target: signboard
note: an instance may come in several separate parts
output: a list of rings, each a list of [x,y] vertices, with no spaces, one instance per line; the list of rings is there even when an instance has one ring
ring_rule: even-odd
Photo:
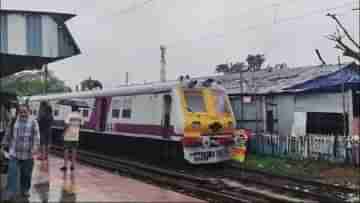
[[[246,103],[251,103],[252,101],[252,97],[250,96],[244,96],[243,98],[243,102]]]

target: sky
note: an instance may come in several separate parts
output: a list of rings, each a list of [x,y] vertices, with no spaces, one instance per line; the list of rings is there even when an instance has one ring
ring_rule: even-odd
[[[212,0],[64,0],[58,1],[50,0],[2,0],[2,8],[10,9],[63,12],[78,15],[67,23],[83,54],[48,65],[53,71],[72,88],[82,80],[91,77],[101,81],[105,87],[115,87],[125,83],[125,75],[128,71],[130,83],[138,83],[156,81],[160,80],[160,44],[167,47],[166,59],[167,63],[167,79],[175,79],[182,75],[188,74],[192,77],[214,75],[216,65],[229,62],[245,61],[248,54],[265,54],[266,59],[265,66],[286,63],[291,67],[321,64],[313,51],[318,48],[327,63],[337,63],[340,52],[334,49],[334,42],[328,40],[325,36],[335,32],[336,28],[335,22],[325,15],[329,12],[336,13],[352,35],[359,41],[359,12],[351,9],[360,7],[359,0]],[[342,62],[352,61],[348,58],[341,57]]]

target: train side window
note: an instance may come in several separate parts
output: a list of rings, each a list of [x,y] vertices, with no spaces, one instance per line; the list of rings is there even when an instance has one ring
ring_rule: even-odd
[[[83,115],[83,117],[87,118],[89,114],[89,113],[88,109],[84,109],[82,113]]]
[[[122,112],[122,118],[131,118],[131,109],[123,109]]]
[[[58,116],[59,114],[59,110],[57,109],[55,109],[54,114],[54,116]]]
[[[120,110],[118,109],[113,109],[112,112],[112,118],[116,118],[114,119],[120,118]]]

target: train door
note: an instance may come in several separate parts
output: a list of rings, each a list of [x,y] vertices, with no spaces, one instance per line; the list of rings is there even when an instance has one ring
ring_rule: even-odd
[[[169,138],[171,135],[172,130],[171,127],[171,107],[172,99],[170,95],[164,95],[163,100],[163,107],[162,124],[162,136],[165,138]]]
[[[172,130],[171,127],[171,105],[172,99],[170,95],[164,95],[163,98],[163,111],[162,116],[161,131],[163,138],[168,139],[170,138]],[[161,143],[160,149],[161,149],[160,153],[162,154],[162,159],[166,161],[170,160],[171,158],[170,151],[171,153],[171,147],[167,140],[165,140],[165,141]]]
[[[106,125],[108,112],[110,108],[111,102],[111,98],[104,97],[102,98],[97,98],[97,102],[96,102],[99,106],[96,110],[98,115],[97,118],[97,130],[101,131],[105,131],[106,129]]]
[[[99,112],[101,112],[99,122],[100,131],[105,131],[106,127],[107,109],[107,103],[106,98],[102,98],[101,101],[101,108],[100,106],[101,111]]]

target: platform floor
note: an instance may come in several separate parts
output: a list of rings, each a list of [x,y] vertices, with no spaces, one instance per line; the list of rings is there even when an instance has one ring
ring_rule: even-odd
[[[85,165],[78,164],[75,172],[72,176],[69,170],[66,174],[58,169],[64,164],[62,159],[52,156],[49,160],[49,165],[43,164],[39,161],[35,162],[33,177],[33,185],[31,189],[31,195],[29,199],[30,202],[204,202],[204,201],[197,199],[178,193],[164,189],[148,184],[129,178],[113,174],[112,173]]]

